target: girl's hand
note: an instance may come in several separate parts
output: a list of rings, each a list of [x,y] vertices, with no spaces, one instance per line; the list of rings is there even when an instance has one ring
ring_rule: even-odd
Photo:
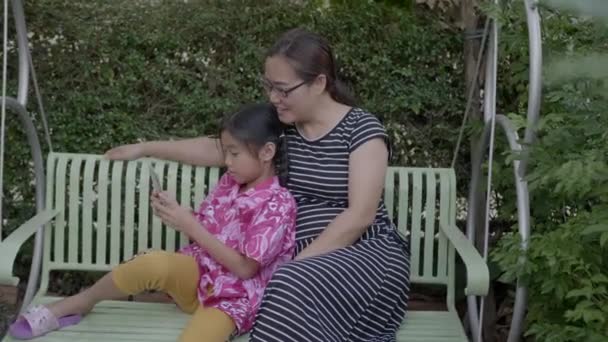
[[[160,218],[165,224],[180,232],[182,232],[191,237],[194,230],[200,229],[200,225],[192,213],[191,209],[186,207],[180,206],[178,202],[170,195],[166,192],[156,192],[151,196],[152,207],[156,216]]]

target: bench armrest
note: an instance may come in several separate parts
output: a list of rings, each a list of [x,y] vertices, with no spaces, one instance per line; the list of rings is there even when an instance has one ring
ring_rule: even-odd
[[[41,227],[42,227],[53,219],[58,213],[58,211],[52,210],[42,211],[13,231],[6,239],[0,242],[0,285],[5,285],[16,286],[19,282],[19,278],[12,275],[13,269],[15,259],[22,245]]]
[[[465,290],[465,295],[472,295],[483,296],[487,295],[489,288],[489,269],[486,263],[480,254],[470,241],[466,237],[456,226],[446,226],[440,225],[442,231],[457,251],[464,263],[466,268],[467,284]]]

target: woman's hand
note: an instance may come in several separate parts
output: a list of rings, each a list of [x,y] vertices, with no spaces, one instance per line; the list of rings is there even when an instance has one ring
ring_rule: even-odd
[[[166,192],[159,192],[152,195],[151,200],[155,215],[159,217],[165,224],[180,232],[182,232],[191,238],[194,232],[201,227],[193,214],[191,209],[186,207],[180,206],[173,196],[170,195]]]
[[[112,160],[132,160],[140,158],[144,156],[144,151],[143,144],[139,143],[135,144],[122,145],[109,150],[104,154],[105,158]]]

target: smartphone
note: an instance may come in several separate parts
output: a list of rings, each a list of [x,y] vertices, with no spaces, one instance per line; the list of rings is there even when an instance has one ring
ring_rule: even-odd
[[[150,173],[150,174],[152,181],[153,190],[156,192],[160,192],[162,191],[159,177],[158,176],[150,164],[148,165]]]

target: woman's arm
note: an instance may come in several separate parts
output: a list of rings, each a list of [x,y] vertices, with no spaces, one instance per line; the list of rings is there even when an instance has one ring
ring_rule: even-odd
[[[331,222],[325,230],[307,247],[297,256],[296,260],[323,254],[348,246],[357,241],[374,221],[383,190],[388,163],[388,151],[385,142],[380,138],[375,138],[364,143],[352,152],[349,158],[349,169],[348,192],[349,206]]]
[[[131,160],[147,156],[167,160],[171,160],[198,166],[224,166],[224,160],[220,144],[218,139],[206,137],[195,138],[172,141],[153,141],[119,146],[110,150],[105,153],[106,158],[116,160]]]

